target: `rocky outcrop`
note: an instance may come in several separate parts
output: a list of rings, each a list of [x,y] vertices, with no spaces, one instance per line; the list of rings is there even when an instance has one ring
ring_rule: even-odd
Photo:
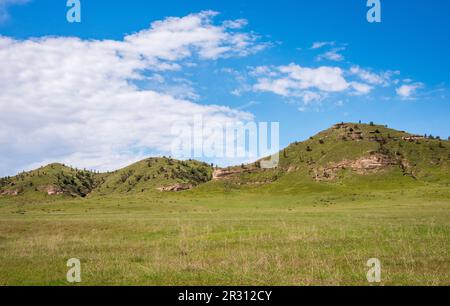
[[[44,192],[48,194],[47,195],[51,196],[62,195],[65,193],[58,187],[54,186],[48,186],[44,188]]]
[[[353,140],[357,141],[362,140],[364,139],[364,135],[362,131],[352,131],[347,133],[347,137],[351,139],[352,140]]]
[[[17,196],[19,195],[21,191],[17,189],[13,190],[0,190],[0,196]]]
[[[349,169],[361,175],[373,173],[393,165],[397,165],[397,162],[388,156],[381,154],[375,154],[368,157],[364,157],[356,160],[345,160],[338,163],[332,163],[325,167],[321,167],[314,171],[314,179],[318,181],[335,180],[339,172],[339,171]]]
[[[413,141],[424,140],[425,138],[424,136],[414,135],[410,136],[407,136],[402,138],[403,140],[413,142]]]
[[[160,192],[176,192],[188,190],[189,190],[195,187],[191,184],[183,184],[179,183],[181,184],[177,184],[169,186],[157,188]]]

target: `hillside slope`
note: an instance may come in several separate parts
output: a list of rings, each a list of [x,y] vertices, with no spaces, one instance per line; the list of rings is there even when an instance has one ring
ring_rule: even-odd
[[[449,177],[450,153],[450,147],[449,142],[436,139],[430,139],[400,131],[393,130],[383,126],[354,124],[340,124],[320,133],[304,143],[295,143],[282,152],[283,157],[280,164],[281,168],[294,167],[305,167],[309,169],[315,180],[331,180],[341,177],[340,175],[347,170],[360,175],[369,174],[385,170],[400,169],[405,176],[409,176],[415,179],[436,180]]]
[[[169,158],[149,158],[107,175],[101,185],[93,191],[93,195],[106,195],[114,193],[156,192],[164,192],[188,190],[208,181],[212,179],[212,167],[208,164],[196,161],[180,161]]]
[[[201,192],[222,192],[233,189],[266,187],[270,191],[288,192],[294,190],[298,192],[306,188],[320,190],[326,187],[344,185],[352,186],[358,184],[373,188],[389,185],[400,187],[406,184],[431,183],[450,184],[450,145],[449,141],[415,135],[378,125],[369,124],[341,123],[321,132],[305,141],[292,144],[280,152],[279,166],[274,169],[261,169],[260,161],[250,164],[220,169],[214,169],[208,164],[196,161],[179,161],[168,158],[150,158],[113,172],[101,174],[69,168],[60,164],[54,164],[10,178],[0,179],[0,196],[29,195],[35,193],[51,195],[68,195],[78,197],[149,192],[153,193],[182,191],[196,188]]]
[[[61,164],[52,164],[33,171],[22,173],[14,177],[0,179],[0,196],[31,196],[36,195],[81,197],[109,195],[115,193],[122,194],[130,194],[138,192],[164,192],[188,190],[212,179],[213,168],[205,163],[194,161],[179,161],[168,158],[150,158],[113,172],[103,173],[96,173],[84,170],[74,169]]]
[[[214,175],[216,182],[225,182],[227,186],[259,186],[281,181],[292,187],[308,184],[324,184],[329,185],[374,179],[383,180],[388,183],[417,181],[422,182],[437,182],[449,184],[450,180],[450,142],[442,140],[415,135],[378,125],[374,125],[347,123],[341,123],[323,131],[303,142],[295,142],[280,152],[280,158],[279,167],[275,169],[259,169],[260,162],[218,170]]]
[[[76,169],[60,164],[55,163],[32,171],[22,173],[12,178],[4,178],[0,179],[0,195],[7,196],[42,194],[51,196],[62,195],[77,197],[85,197],[95,188],[100,184],[104,174],[99,174],[89,171]]]

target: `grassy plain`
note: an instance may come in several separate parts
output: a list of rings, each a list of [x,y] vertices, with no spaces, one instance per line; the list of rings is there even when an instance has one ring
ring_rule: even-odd
[[[368,285],[366,261],[371,258],[379,258],[382,263],[382,285],[450,285],[450,189],[447,184],[418,183],[368,188],[363,180],[347,185],[320,184],[312,183],[303,188],[291,188],[286,179],[264,188],[230,187],[224,182],[210,182],[197,189],[180,193],[119,195],[78,199],[47,198],[34,200],[29,198],[0,198],[0,285],[66,285],[67,262],[68,258],[80,258],[82,265],[82,285]],[[376,177],[367,177],[367,182],[372,181],[377,184]]]

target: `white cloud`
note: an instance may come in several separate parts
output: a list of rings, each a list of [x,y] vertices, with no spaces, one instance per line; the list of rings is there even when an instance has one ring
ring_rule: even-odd
[[[216,59],[220,57],[240,56],[244,56],[261,50],[265,45],[255,43],[257,37],[251,34],[239,32],[230,32],[224,27],[216,26],[212,24],[212,18],[218,14],[212,11],[205,11],[198,14],[193,14],[182,18],[174,17],[152,23],[151,28],[126,37],[125,38],[125,45],[129,48],[124,48],[123,52],[137,53],[152,59],[176,60],[182,58],[190,57],[195,51],[202,59]]]
[[[301,89],[317,88],[317,89],[328,92],[333,92],[342,91],[348,88],[348,84],[344,78],[342,69],[337,67],[330,67],[324,66],[317,68],[308,68],[293,64],[289,64],[291,65],[279,67],[279,71],[288,75],[290,79],[296,82],[296,86]]]
[[[301,98],[305,104],[309,104],[313,102],[321,102],[327,95],[327,93],[340,92],[345,91],[352,85],[346,81],[343,75],[343,70],[337,67],[330,67],[324,66],[317,68],[312,68],[302,67],[293,63],[287,66],[271,67],[264,67],[254,68],[253,71],[257,71],[257,81],[253,88],[254,91],[269,92],[285,97],[294,97]]]
[[[250,83],[249,84],[248,76],[247,72],[243,72],[230,68],[223,68],[215,72],[218,73],[223,73],[228,74],[232,76],[236,84],[236,88],[235,88],[229,93],[232,95],[237,97],[241,97],[244,94],[252,91],[252,87]],[[250,69],[250,75],[252,72],[251,67]]]
[[[324,66],[316,68],[303,67],[293,63],[286,66],[269,67],[265,66],[251,68],[251,75],[256,78],[256,82],[253,86],[253,90],[259,92],[270,92],[285,98],[301,98],[305,106],[314,102],[321,102],[332,94],[367,95],[371,93],[377,86],[381,86],[390,79],[391,72],[378,75],[359,68],[353,67],[350,73],[338,67]],[[355,74],[358,79],[362,79],[364,82],[358,80],[354,78]],[[346,78],[349,76],[353,76],[353,78]]]
[[[251,67],[249,75],[256,79],[252,90],[259,92],[269,92],[287,98],[301,98],[304,105],[322,101],[334,94],[345,94],[352,96],[370,95],[375,89],[384,88],[399,84],[398,76],[401,72],[393,70],[375,72],[370,69],[365,69],[355,65],[348,69],[344,69],[336,66],[323,66],[315,68],[303,67],[293,63],[286,66],[269,66]],[[397,94],[404,99],[411,99],[414,94],[419,89],[423,87],[423,83],[415,83],[411,80],[404,80],[405,85],[397,88]],[[303,106],[302,111],[307,110]]]
[[[249,22],[245,19],[238,19],[236,20],[229,20],[224,22],[223,25],[226,28],[235,29],[239,29],[247,25],[248,23]]]
[[[229,93],[235,96],[240,97],[242,95],[242,91],[239,89],[235,89],[233,90]]]
[[[423,84],[421,83],[415,83],[413,84],[403,85],[396,89],[397,94],[403,99],[412,99],[414,95],[417,91],[418,89],[423,88]]]
[[[341,47],[343,48],[335,48],[322,54],[317,56],[316,59],[318,61],[327,60],[331,61],[335,61],[340,62],[338,61],[343,61],[345,58],[340,52],[345,50],[345,48]]]
[[[257,101],[252,101],[254,100],[250,101],[249,102],[244,104],[237,108],[238,110],[242,110],[250,108],[256,105],[258,105],[261,103]]]
[[[275,77],[279,75],[279,72],[271,68],[273,68],[274,67],[264,66],[258,66],[256,67],[249,67],[249,75],[255,77],[262,76],[266,76]]]
[[[310,68],[304,67],[294,64],[289,64],[291,65],[275,67],[276,72],[270,72],[269,75],[281,75],[277,78],[260,77],[254,87],[255,90],[272,92],[279,95],[286,96],[298,96],[299,92],[313,89],[328,92],[338,92],[346,90],[349,86],[349,84],[343,76],[343,70],[337,67],[330,67],[324,66],[317,68]]]
[[[350,84],[353,89],[355,90],[355,94],[359,95],[364,94],[368,94],[372,91],[373,87],[369,85],[363,83],[357,82],[351,82]]]
[[[364,69],[358,66],[354,66],[350,68],[349,73],[350,75],[354,75],[361,79],[363,81],[373,85],[381,85],[386,87],[390,85],[393,81],[392,82],[392,77],[399,74],[399,71],[389,71],[378,73],[373,72],[366,69]]]
[[[270,92],[286,97],[291,96],[295,96],[292,90],[298,86],[295,82],[288,78],[274,79],[262,78],[259,79],[257,84],[255,84],[253,88],[257,91]]]
[[[334,46],[336,43],[333,41],[329,41],[331,42],[314,42],[311,48],[312,50],[313,48],[313,50],[322,48],[326,46]]]
[[[326,96],[317,92],[309,91],[304,91],[301,96],[303,100],[305,105],[307,105],[313,102],[317,102],[322,101],[325,97]]]
[[[66,37],[46,37],[37,39],[17,40],[0,36],[0,131],[0,174],[11,174],[15,171],[49,162],[60,161],[80,167],[87,167],[104,170],[117,168],[147,155],[170,152],[172,139],[171,126],[175,123],[189,123],[195,115],[202,115],[209,120],[219,123],[240,120],[244,121],[252,118],[251,114],[220,106],[197,104],[172,92],[140,89],[134,82],[146,79],[146,72],[150,72],[158,83],[165,79],[156,73],[167,70],[182,69],[184,60],[191,63],[194,58],[211,60],[233,56],[242,56],[262,49],[252,34],[231,31],[224,27],[214,25],[212,19],[217,13],[208,11],[179,18],[170,18],[152,23],[149,29],[127,36],[122,40],[84,40]]]

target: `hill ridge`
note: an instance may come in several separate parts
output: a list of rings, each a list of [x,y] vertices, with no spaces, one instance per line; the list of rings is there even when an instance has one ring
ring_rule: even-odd
[[[295,142],[280,151],[280,159],[278,167],[274,169],[261,169],[260,164],[263,159],[250,164],[221,168],[202,162],[193,160],[181,161],[165,157],[148,158],[112,172],[101,173],[73,168],[60,163],[53,163],[35,170],[21,173],[11,178],[0,178],[0,196],[15,196],[39,193],[49,196],[64,196],[83,197],[95,195],[102,196],[116,193],[157,192],[184,191],[209,183],[222,182],[236,186],[258,186],[270,184],[285,176],[296,176],[298,180],[308,183],[341,181],[347,178],[358,177],[367,175],[396,173],[416,180],[431,181],[449,181],[450,146],[448,141],[433,137],[417,135],[392,129],[382,125],[341,122],[326,130],[322,131],[302,142]]]

